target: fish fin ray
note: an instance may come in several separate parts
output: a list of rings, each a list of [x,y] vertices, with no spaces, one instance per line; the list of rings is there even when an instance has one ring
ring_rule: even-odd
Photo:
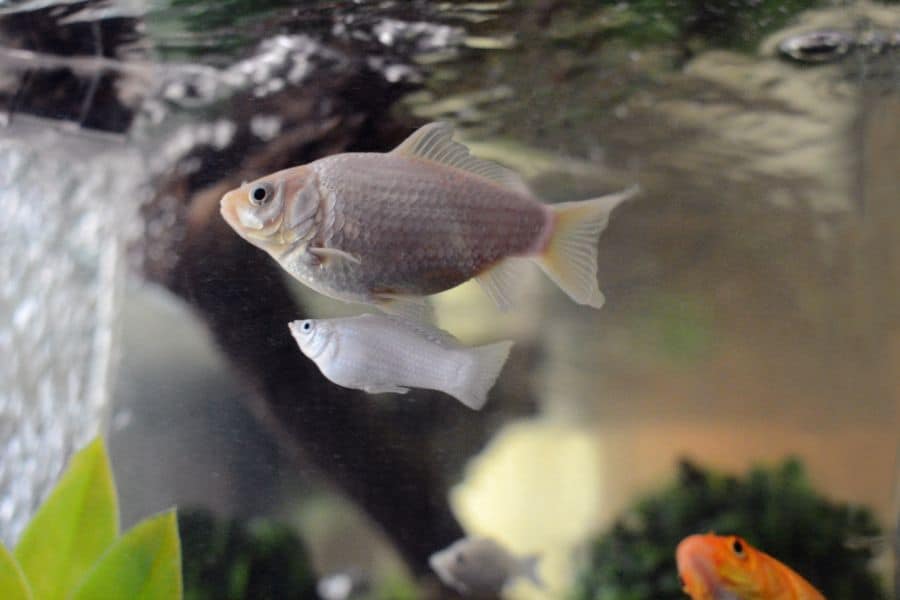
[[[495,384],[508,358],[513,342],[507,340],[478,347],[467,350],[468,358],[468,364],[463,370],[461,383],[447,392],[472,410],[481,410],[487,401],[489,391]]]
[[[361,264],[361,259],[355,255],[339,249],[324,247],[309,247],[307,251],[317,257],[321,260],[325,261],[337,259],[350,261],[357,264]]]
[[[426,321],[418,320],[412,320],[402,315],[389,313],[384,316],[390,320],[395,322],[404,327],[410,328],[417,334],[429,341],[449,349],[458,349],[463,346],[456,337],[449,333]]]
[[[518,287],[526,271],[529,267],[529,260],[518,257],[511,257],[501,261],[489,269],[476,276],[476,280],[484,292],[494,303],[500,311],[505,312],[512,308]]]
[[[600,235],[605,228],[612,210],[622,202],[637,194],[639,187],[633,186],[621,192],[589,200],[550,205],[555,217],[554,230],[547,248],[535,260],[545,273],[550,278],[577,303],[601,309],[605,299],[597,280],[597,244]]]
[[[377,297],[376,305],[384,312],[391,315],[403,318],[411,322],[427,324],[431,322],[433,318],[433,310],[431,305],[426,298],[422,297],[407,296],[387,294],[382,294]]]
[[[435,122],[423,125],[390,153],[411,156],[460,169],[490,180],[522,194],[531,194],[527,185],[518,174],[496,163],[473,156],[465,145],[452,139],[454,129],[452,124],[445,122]]]

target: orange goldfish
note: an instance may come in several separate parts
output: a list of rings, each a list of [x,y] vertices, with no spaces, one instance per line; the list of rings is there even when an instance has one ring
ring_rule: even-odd
[[[453,128],[445,122],[425,125],[390,153],[341,153],[259,178],[223,195],[220,212],[231,227],[247,241],[269,253],[286,271],[314,290],[339,300],[374,304],[387,311],[417,317],[422,315],[423,297],[444,291],[475,277],[501,309],[510,304],[519,259],[532,260],[576,302],[598,308],[604,303],[597,281],[597,242],[612,210],[636,190],[583,201],[546,205],[538,200],[517,175],[500,166],[470,155],[466,147],[452,140]]]
[[[794,571],[774,558],[753,547],[739,536],[690,535],[680,542],[676,552],[677,567],[684,592],[694,600],[825,600],[824,596]]]

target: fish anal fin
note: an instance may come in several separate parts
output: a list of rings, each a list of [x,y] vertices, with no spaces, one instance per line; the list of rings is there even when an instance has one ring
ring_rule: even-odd
[[[423,297],[407,296],[388,294],[381,294],[376,297],[376,305],[384,312],[390,315],[398,316],[413,322],[426,324],[431,322],[433,316],[431,304]]]
[[[311,254],[315,256],[323,262],[327,262],[333,260],[345,260],[357,264],[361,264],[361,259],[358,257],[348,252],[336,248],[320,247],[309,247],[307,251]]]
[[[388,384],[373,384],[362,389],[369,394],[380,394],[387,393],[406,394],[409,390],[409,388],[401,386]]]
[[[530,266],[530,260],[522,257],[510,257],[503,260],[476,276],[476,280],[484,291],[491,299],[500,311],[508,311],[513,305],[522,280]]]
[[[473,156],[465,145],[453,140],[453,125],[447,122],[435,122],[423,125],[390,153],[410,156],[459,169],[487,179],[522,194],[531,195],[529,188],[522,178],[512,171],[496,163]]]

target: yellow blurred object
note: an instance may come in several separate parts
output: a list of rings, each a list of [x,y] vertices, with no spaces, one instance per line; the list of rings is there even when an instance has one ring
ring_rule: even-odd
[[[577,425],[544,420],[527,420],[506,426],[480,455],[470,463],[464,481],[451,491],[451,506],[467,533],[494,538],[515,554],[539,553],[541,557],[538,569],[548,588],[541,590],[526,582],[518,582],[508,590],[507,597],[524,600],[558,598],[570,587],[573,573],[573,550],[597,528],[601,509],[599,445],[591,430]]]

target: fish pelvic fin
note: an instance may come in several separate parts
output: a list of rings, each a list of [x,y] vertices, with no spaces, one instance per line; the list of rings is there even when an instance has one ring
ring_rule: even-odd
[[[324,262],[332,260],[345,260],[357,264],[361,264],[361,259],[355,255],[339,249],[324,247],[310,247],[307,251]]]
[[[538,569],[541,556],[538,553],[521,558],[519,562],[519,569],[518,574],[531,582],[539,588],[546,589],[546,585],[540,575]]]
[[[413,322],[427,324],[433,322],[433,308],[426,298],[422,297],[383,294],[378,296],[375,303],[384,312],[390,315],[397,316]]]
[[[495,383],[504,366],[513,345],[512,341],[504,341],[465,350],[467,363],[462,370],[460,383],[446,391],[472,410],[481,410],[487,401],[488,393]]]
[[[562,203],[550,206],[554,216],[554,228],[549,242],[543,253],[534,258],[548,277],[552,280],[576,302],[599,309],[603,306],[605,299],[597,280],[597,248],[598,238],[607,225],[610,213],[621,203],[637,194],[639,190],[638,186],[633,186],[621,192],[584,201]]]

